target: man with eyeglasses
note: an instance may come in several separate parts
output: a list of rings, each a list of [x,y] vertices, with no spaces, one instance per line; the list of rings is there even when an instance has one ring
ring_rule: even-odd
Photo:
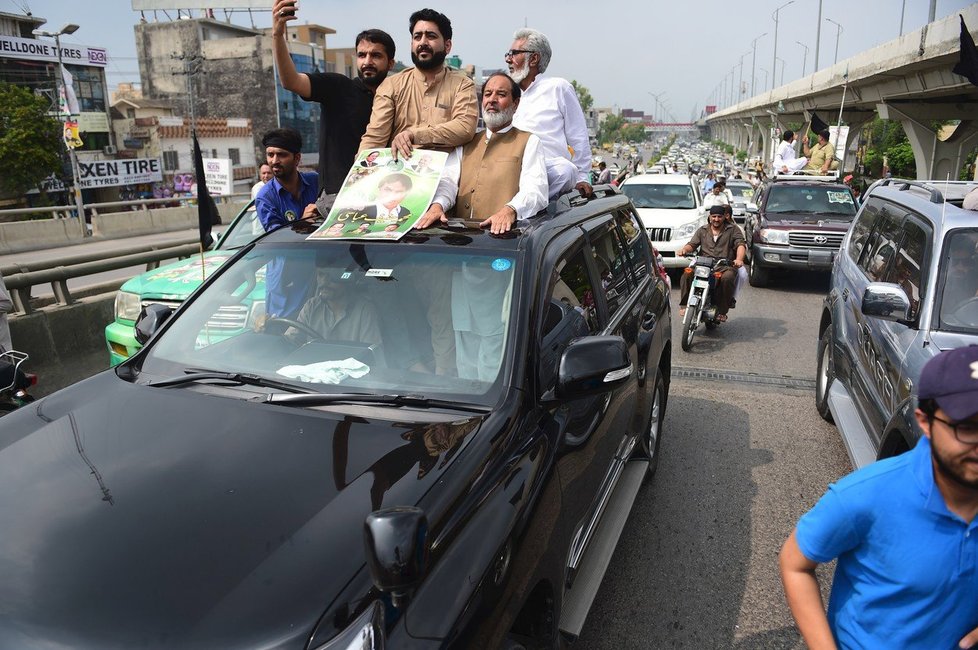
[[[803,516],[781,551],[780,564],[787,601],[808,648],[900,648],[905,650],[978,646],[978,430],[978,345],[940,352],[923,367],[919,381],[916,419],[923,434],[912,451],[865,467],[833,484],[815,507]],[[815,570],[818,564],[837,559],[827,614],[823,607]]]
[[[574,87],[563,78],[543,76],[550,62],[552,51],[548,38],[538,30],[520,29],[515,33],[511,49],[504,54],[510,76],[521,86],[522,98],[513,120],[513,127],[539,136],[544,147],[550,199],[575,188],[584,196],[592,195],[592,188],[588,181],[591,165],[591,150],[585,117]]]

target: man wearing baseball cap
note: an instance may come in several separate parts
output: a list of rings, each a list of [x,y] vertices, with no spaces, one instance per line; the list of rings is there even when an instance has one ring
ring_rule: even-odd
[[[888,648],[917,649],[978,647],[978,415],[978,345],[944,351],[930,360],[920,374],[916,418],[923,435],[910,452],[866,466],[832,485],[816,506],[803,516],[781,551],[780,566],[787,600],[800,631],[809,648]],[[824,610],[815,571],[818,564],[838,559],[827,614]]]

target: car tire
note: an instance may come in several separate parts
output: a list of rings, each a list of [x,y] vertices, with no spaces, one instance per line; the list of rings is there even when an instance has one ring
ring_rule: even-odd
[[[770,279],[770,271],[760,265],[756,257],[751,260],[749,272],[749,286],[762,288],[768,286]]]
[[[815,405],[819,414],[826,422],[834,423],[828,401],[828,395],[834,380],[834,365],[832,361],[832,343],[831,339],[832,327],[830,323],[825,329],[817,345],[817,361],[815,395]]]
[[[640,437],[636,452],[637,457],[648,460],[649,464],[643,482],[650,482],[656,472],[659,460],[659,454],[664,423],[666,404],[665,384],[660,373],[657,368],[651,394],[652,402],[648,419],[644,428],[640,433]]]

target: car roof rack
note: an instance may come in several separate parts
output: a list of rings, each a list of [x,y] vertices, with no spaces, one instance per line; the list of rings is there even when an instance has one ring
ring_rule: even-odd
[[[907,191],[914,188],[927,192],[931,203],[940,204],[945,201],[944,195],[931,184],[924,182],[914,180],[891,178],[886,178],[876,181],[870,188],[870,190],[879,187],[892,186],[899,191]]]
[[[593,194],[589,197],[581,196],[579,191],[575,189],[569,190],[550,202],[545,210],[549,216],[555,216],[576,207],[585,205],[591,200],[597,198],[605,198],[621,194],[621,191],[615,186],[608,184],[592,186]]]

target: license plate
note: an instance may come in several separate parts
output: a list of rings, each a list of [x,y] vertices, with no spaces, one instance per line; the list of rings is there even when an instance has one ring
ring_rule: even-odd
[[[695,279],[692,285],[695,288],[701,288],[705,289],[709,287],[709,282],[705,280]]]
[[[690,296],[688,300],[688,306],[692,307],[698,305],[699,301],[699,296]]]

